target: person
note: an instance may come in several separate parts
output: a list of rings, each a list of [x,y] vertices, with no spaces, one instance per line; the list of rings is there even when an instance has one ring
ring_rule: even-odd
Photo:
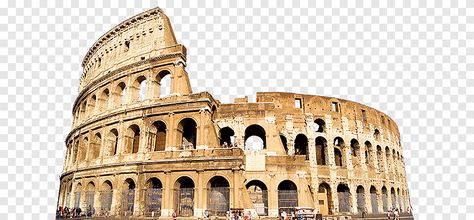
[[[281,216],[282,220],[286,220],[287,218],[287,213],[283,210],[282,209]]]
[[[231,217],[231,212],[230,211],[226,211],[226,220],[231,220],[232,216]]]
[[[77,207],[76,210],[76,217],[79,217],[82,211],[80,207]]]
[[[173,211],[172,216],[173,220],[176,220],[177,219],[177,215],[176,211]]]
[[[366,218],[367,212],[368,212],[367,207],[364,207],[362,211],[362,218]]]
[[[398,208],[395,208],[393,212],[393,216],[395,220],[399,220],[399,212]]]

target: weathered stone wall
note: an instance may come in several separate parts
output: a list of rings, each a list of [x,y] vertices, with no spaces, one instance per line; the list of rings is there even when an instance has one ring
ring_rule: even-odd
[[[150,215],[150,207],[160,211],[157,215],[170,216],[173,211],[185,210],[183,204],[192,206],[190,216],[202,216],[206,209],[214,210],[212,203],[217,199],[228,208],[240,208],[263,215],[276,216],[287,200],[294,206],[313,207],[325,214],[358,213],[365,206],[368,212],[381,212],[389,206],[407,207],[409,200],[402,149],[398,127],[390,117],[379,111],[361,104],[336,98],[288,93],[257,93],[257,102],[250,104],[246,98],[236,99],[235,103],[222,104],[207,92],[192,93],[186,67],[186,48],[177,44],[168,19],[160,9],[153,9],[128,19],[107,33],[94,44],[84,59],[84,70],[79,93],[74,105],[72,130],[66,139],[66,153],[59,194],[58,205],[86,209],[93,205],[97,213],[120,216],[127,215],[143,216]],[[152,192],[162,198],[154,206],[150,205],[149,198]],[[392,191],[397,204],[391,204]],[[168,77],[170,87],[163,88]],[[122,48],[127,40],[129,48]],[[193,195],[191,199],[180,197]],[[106,205],[109,197],[112,205]]]

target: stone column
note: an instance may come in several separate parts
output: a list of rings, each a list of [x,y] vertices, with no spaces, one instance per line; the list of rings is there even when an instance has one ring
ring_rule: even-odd
[[[365,192],[364,190],[364,195],[365,199],[364,197],[365,206],[367,210],[367,213],[373,213],[372,209],[371,196],[370,189],[370,185],[368,185],[364,188]]]
[[[383,205],[382,191],[381,190],[377,190],[377,194],[376,192],[377,198],[377,203],[379,212],[382,213],[384,212]]]
[[[207,206],[205,199],[204,200],[205,194],[204,194],[207,190],[207,188],[203,182],[203,176],[202,178],[203,172],[203,170],[198,170],[197,173],[198,174],[196,186],[195,191],[196,189],[195,206],[196,206],[195,211],[195,216],[203,217],[203,213]]]
[[[278,204],[278,194],[277,185],[275,185],[279,183],[274,183],[274,181],[270,181],[270,182],[267,189],[268,195],[268,215],[271,217],[275,217],[279,215]]]
[[[167,198],[162,200],[162,212],[161,216],[171,216],[173,212],[173,204],[174,198],[172,185],[171,180],[171,172],[167,171],[165,171],[165,182],[164,187],[163,198]]]
[[[331,196],[333,204],[333,207],[331,211],[333,213],[338,213],[339,211],[339,199],[337,191],[337,187],[336,182],[335,184],[331,178],[331,182],[333,182],[330,184],[331,188]]]
[[[177,130],[174,119],[175,118],[175,114],[173,112],[169,112],[171,113],[168,113],[169,120],[169,124],[167,128],[166,139],[166,151],[171,151],[174,149],[179,149],[178,143],[176,143],[177,136],[176,138],[176,136]]]
[[[111,213],[109,214],[113,215],[117,215],[120,213],[121,205],[121,201],[122,197],[121,190],[119,187],[115,187],[112,191],[112,198]]]
[[[145,203],[145,197],[144,193],[145,185],[146,184],[143,178],[143,176],[144,175],[140,174],[138,175],[137,176],[137,181],[135,190],[134,207],[134,215],[137,216],[142,216],[144,215]]]
[[[351,209],[351,211],[353,214],[357,214],[358,213],[357,198],[357,186],[354,184],[350,184],[349,187],[350,185],[349,191],[350,189],[351,205],[350,203]]]
[[[239,206],[240,197],[239,192],[240,182],[239,178],[240,174],[240,170],[237,168],[232,170],[233,178],[233,182],[232,187],[233,185],[233,203],[230,207],[238,208]]]

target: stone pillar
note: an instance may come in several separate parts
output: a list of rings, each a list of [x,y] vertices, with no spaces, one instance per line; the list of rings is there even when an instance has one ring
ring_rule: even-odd
[[[204,198],[205,198],[205,194],[203,194],[207,191],[207,187],[206,186],[203,182],[203,170],[198,170],[197,173],[197,181],[195,191],[196,189],[195,206],[196,206],[194,215],[196,216],[203,217],[203,213],[206,208],[207,208],[207,204]]]
[[[146,184],[142,174],[138,175],[137,176],[137,181],[135,190],[134,207],[134,215],[137,216],[142,216],[144,215],[145,203],[145,197],[144,193],[145,185]]]
[[[118,215],[120,212],[121,207],[121,203],[122,195],[121,190],[119,187],[115,187],[112,191],[112,202],[111,211],[111,215]]]
[[[274,183],[274,181],[270,181],[269,185],[267,189],[268,189],[268,215],[271,217],[275,217],[279,215],[278,204],[278,194],[277,185],[275,185],[279,183]]]
[[[287,139],[288,155],[293,156],[291,155],[295,155],[294,140],[292,139]]]
[[[171,113],[168,113],[169,121],[169,127],[167,127],[166,140],[166,151],[171,151],[175,149],[179,149],[179,147],[177,143],[176,142],[177,136],[176,138],[177,133],[176,126],[174,121],[175,115],[173,112],[169,112]]]
[[[165,182],[164,187],[163,198],[168,198],[162,200],[162,216],[171,216],[173,212],[173,204],[174,198],[173,191],[174,187],[172,187],[171,178],[171,172],[167,171],[165,171]]]
[[[233,178],[233,185],[233,205],[232,203],[230,207],[239,208],[240,206],[239,202],[240,200],[239,190],[240,184],[240,180],[239,178],[240,174],[240,170],[237,168],[232,170]]]
[[[333,208],[330,212],[334,213],[338,213],[339,211],[339,199],[337,191],[337,187],[336,182],[335,184],[331,178],[331,182],[333,182],[330,184],[331,188],[331,196],[333,204]]]
[[[372,208],[371,196],[370,189],[370,185],[368,185],[363,189],[365,190],[364,193],[364,198],[365,206],[367,210],[367,213],[373,213]]]
[[[384,212],[383,205],[382,191],[381,190],[377,190],[377,194],[376,192],[377,198],[377,203],[379,212],[382,213]]]

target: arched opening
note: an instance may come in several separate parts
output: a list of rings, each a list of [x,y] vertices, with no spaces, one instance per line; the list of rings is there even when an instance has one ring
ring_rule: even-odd
[[[392,164],[390,160],[391,159],[390,150],[388,147],[388,145],[385,149],[385,155],[387,167],[387,170],[390,174]]]
[[[166,146],[166,141],[167,129],[165,123],[161,121],[157,121],[153,123],[154,130],[156,130],[154,147],[153,151],[164,151]]]
[[[195,121],[193,119],[189,118],[184,118],[178,125],[178,143],[182,143],[181,147],[183,148],[181,149],[195,149],[196,145],[197,133],[197,125]]]
[[[110,214],[112,204],[113,194],[113,189],[112,184],[109,180],[105,180],[102,185],[100,194],[101,200],[101,210],[105,216],[109,216]]]
[[[67,186],[66,191],[67,194],[66,195],[65,205],[64,206],[68,207],[72,207],[70,205],[72,193],[71,194],[72,190],[72,181],[70,181]]]
[[[319,205],[320,213],[324,215],[332,214],[332,204],[331,191],[330,186],[326,183],[321,183],[318,188],[318,201]]]
[[[352,160],[353,166],[355,167],[361,165],[360,162],[361,157],[360,152],[360,148],[359,143],[356,139],[352,139],[351,142],[350,149],[350,153]]]
[[[82,104],[81,108],[80,109],[80,117],[82,121],[85,121],[87,117],[87,112],[86,114],[87,110],[86,112],[87,108],[87,101],[84,101]]]
[[[80,152],[79,147],[80,149],[79,140],[75,140],[73,148],[72,158],[72,162],[74,165],[77,161],[79,157]]]
[[[303,134],[298,134],[295,139],[295,155],[305,155],[307,160],[309,159],[308,150],[308,141],[307,137]]]
[[[115,97],[116,97],[114,101],[115,105],[113,106],[117,106],[121,105],[126,104],[127,99],[126,98],[126,86],[124,82],[120,82],[117,86],[115,90]]]
[[[131,101],[133,102],[140,101],[144,101],[147,97],[147,81],[146,77],[142,75],[142,76],[137,77],[130,88],[131,96]]]
[[[283,146],[286,153],[287,154],[288,154],[288,150],[287,141],[286,137],[284,135],[280,134],[280,136],[279,134],[282,145]]]
[[[374,133],[374,137],[376,140],[380,140],[380,131],[377,129],[375,129]]]
[[[171,95],[171,73],[168,71],[164,70],[160,72],[159,72],[156,77],[156,82],[158,83],[159,91],[158,97],[163,98],[161,97],[165,97]]]
[[[337,136],[334,140],[334,147],[335,165],[338,166],[344,166],[346,165],[345,160],[343,156],[344,150],[344,142],[342,138],[338,137]]]
[[[128,178],[124,181],[123,187],[122,208],[122,212],[123,216],[129,216],[133,215],[134,210],[135,190],[136,186],[134,181],[132,179]]]
[[[175,189],[175,211],[176,209],[178,215],[181,216],[186,217],[193,216],[194,208],[194,189],[195,185],[192,179],[188,177],[180,177],[176,182],[174,187]]]
[[[89,182],[86,188],[86,211],[89,211],[87,212],[94,210],[94,205],[95,189],[95,185],[92,181],[90,182]]]
[[[245,149],[248,150],[261,150],[266,148],[266,133],[264,129],[259,125],[254,124],[247,127],[245,131],[245,139],[244,137],[245,145]]]
[[[339,184],[337,188],[338,199],[339,205],[339,212],[350,212],[350,206],[351,208],[350,199],[350,192],[349,187],[345,184]]]
[[[225,128],[221,128],[219,132],[220,140],[220,146],[223,148],[234,147],[235,139],[235,131],[228,127],[223,127]]]
[[[317,132],[325,132],[325,127],[326,125],[324,120],[319,118],[315,120],[314,123],[314,130]]]
[[[392,186],[391,191],[391,201],[392,207],[397,207],[396,198],[396,192],[394,188]]]
[[[246,188],[249,195],[250,199],[252,202],[256,212],[259,216],[267,216],[268,214],[268,190],[265,184],[262,182],[258,180],[252,180],[246,184]]]
[[[283,180],[278,186],[278,202],[279,212],[280,214],[283,210],[287,213],[290,213],[295,209],[293,208],[298,206],[298,200],[297,187],[295,183],[289,180]]]
[[[316,155],[317,165],[327,165],[329,164],[328,159],[328,153],[327,142],[325,138],[321,137],[317,137],[315,142],[316,148]]]
[[[87,137],[85,137],[82,142],[79,152],[79,159],[78,157],[79,162],[81,162],[85,160],[86,158],[87,150],[89,146],[89,142]]]
[[[374,149],[372,148],[372,144],[368,141],[366,141],[365,144],[365,153],[366,161],[365,161],[367,165],[372,165],[370,166],[374,167],[374,165],[372,161],[374,157]]]
[[[88,110],[87,115],[93,115],[95,110],[97,99],[96,95],[92,95],[91,98],[88,103],[89,103],[89,106],[87,108]]]
[[[404,210],[405,210],[403,205],[402,202],[400,193],[400,189],[398,187],[397,189],[397,193],[398,207]]]
[[[356,190],[356,191],[357,209],[358,213],[363,213],[366,207],[365,200],[365,190],[363,186],[361,185],[359,185]]]
[[[126,143],[125,153],[137,153],[139,149],[140,143],[140,128],[136,125],[135,124],[130,126],[129,127],[127,130],[125,139]]]
[[[108,109],[108,103],[110,95],[110,93],[108,89],[104,89],[100,95],[99,98],[99,107],[101,111],[103,111],[107,109]]]
[[[80,183],[79,182],[76,186],[75,191],[74,208],[80,208],[81,206],[81,200],[82,184]]]
[[[157,216],[161,216],[162,194],[162,185],[161,181],[157,178],[153,177],[148,180],[146,184],[145,195],[145,215],[154,217]]]
[[[107,136],[108,148],[108,152],[106,156],[112,156],[117,154],[118,152],[118,133],[117,129],[111,129]]]
[[[229,182],[223,177],[219,176],[215,176],[209,180],[208,185],[208,209],[212,216],[225,216],[226,212],[230,207],[230,199]]]
[[[388,197],[387,190],[385,186],[383,186],[382,189],[382,198],[383,208],[383,212],[387,212],[388,210]]]
[[[90,159],[93,160],[99,157],[101,145],[102,138],[101,140],[101,135],[100,133],[96,133],[91,144],[90,145],[90,149],[89,154],[90,152]]]
[[[373,186],[371,186],[370,191],[371,201],[372,213],[377,213],[379,212],[378,209],[377,195],[377,191],[375,187]]]
[[[377,158],[379,170],[380,172],[384,171],[384,168],[383,155],[381,146],[377,145]]]

